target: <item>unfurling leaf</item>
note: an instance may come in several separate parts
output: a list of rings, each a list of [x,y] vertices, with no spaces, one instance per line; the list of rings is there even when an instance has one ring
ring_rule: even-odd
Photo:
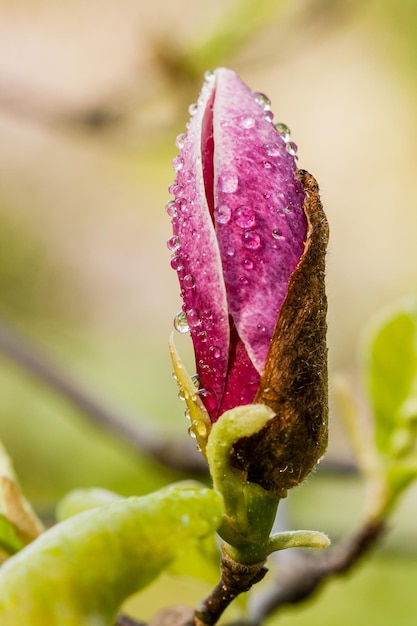
[[[363,349],[365,383],[375,420],[376,445],[382,454],[399,458],[415,450],[417,434],[417,301],[411,298],[404,301],[401,305],[384,312],[371,321],[366,333]]]
[[[124,500],[83,512],[53,527],[8,561],[0,570],[0,625],[8,626],[112,626],[123,600],[153,580],[161,571],[186,550],[189,544],[215,531],[219,524],[222,512],[222,500],[220,495],[208,489],[186,489],[172,488],[143,497]]]

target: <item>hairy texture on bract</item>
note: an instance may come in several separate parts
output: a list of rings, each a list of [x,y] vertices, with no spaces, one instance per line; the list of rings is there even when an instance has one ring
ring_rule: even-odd
[[[282,307],[274,332],[265,368],[254,403],[263,403],[273,409],[276,415],[258,434],[239,442],[239,459],[247,471],[249,480],[284,498],[288,489],[300,483],[315,466],[326,450],[328,411],[326,325],[327,301],[325,291],[325,255],[328,239],[328,224],[319,198],[317,181],[307,172],[300,169],[298,176],[304,187],[306,195],[304,210],[308,220],[308,230],[305,251],[297,268],[291,277],[287,295]]]

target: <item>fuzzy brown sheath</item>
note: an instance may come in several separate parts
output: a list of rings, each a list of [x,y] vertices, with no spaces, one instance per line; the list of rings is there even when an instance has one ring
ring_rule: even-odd
[[[328,239],[328,224],[320,201],[317,182],[307,171],[299,170],[298,175],[306,193],[304,208],[308,221],[308,230],[304,253],[289,282],[288,292],[277,321],[260,386],[254,403],[262,403],[273,409],[276,415],[258,434],[240,441],[238,456],[248,473],[248,480],[257,484],[281,497],[285,496],[287,490],[300,483],[315,466],[326,450],[328,413],[326,325],[327,302],[325,291],[325,255]]]

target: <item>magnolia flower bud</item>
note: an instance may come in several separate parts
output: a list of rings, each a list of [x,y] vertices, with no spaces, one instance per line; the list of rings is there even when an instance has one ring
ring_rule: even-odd
[[[200,388],[199,395],[213,424],[227,410],[252,403],[263,403],[272,408],[276,415],[258,434],[237,443],[235,461],[247,471],[249,480],[278,493],[299,482],[311,470],[325,450],[327,428],[325,323],[326,305],[324,290],[324,255],[327,239],[327,224],[318,199],[317,186],[311,176],[296,169],[296,147],[285,124],[273,125],[269,99],[261,93],[252,93],[233,71],[222,68],[208,74],[197,104],[190,107],[191,119],[187,126],[187,133],[176,138],[180,153],[173,162],[177,177],[170,189],[175,197],[166,207],[172,218],[173,234],[167,245],[172,251],[172,267],[177,271],[184,305],[177,319],[177,328],[191,331]]]

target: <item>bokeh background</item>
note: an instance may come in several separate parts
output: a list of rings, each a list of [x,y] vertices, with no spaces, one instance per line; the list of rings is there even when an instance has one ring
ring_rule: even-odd
[[[318,178],[331,229],[328,271],[330,368],[332,376],[340,371],[357,378],[357,350],[361,330],[373,312],[405,294],[416,292],[417,269],[416,148],[417,10],[416,0],[200,0],[59,0],[0,0],[0,314],[5,338],[12,329],[45,351],[98,396],[124,413],[169,437],[186,433],[186,424],[172,377],[166,342],[174,316],[180,306],[179,291],[165,243],[171,232],[164,206],[173,177],[174,138],[185,127],[188,105],[196,99],[205,69],[223,65],[231,67],[255,90],[269,94],[277,120],[287,123],[299,148],[299,164]],[[26,493],[47,520],[60,496],[76,486],[98,485],[129,494],[143,494],[180,477],[97,427],[56,393],[0,353],[0,436],[13,458]],[[417,613],[417,533],[416,528],[417,494],[414,489],[403,502],[384,546],[351,577],[330,584],[314,603],[283,612],[276,621],[285,626],[347,624],[414,625]],[[363,492],[354,474],[319,472],[289,498],[287,514],[292,526],[320,528],[336,539],[359,522]],[[166,601],[196,602],[207,590],[198,583],[162,580]],[[336,403],[332,400],[330,461],[349,463],[350,455],[339,421]],[[141,618],[149,618],[158,607],[161,591],[150,590],[135,608]],[[188,344],[180,343],[192,363]]]

